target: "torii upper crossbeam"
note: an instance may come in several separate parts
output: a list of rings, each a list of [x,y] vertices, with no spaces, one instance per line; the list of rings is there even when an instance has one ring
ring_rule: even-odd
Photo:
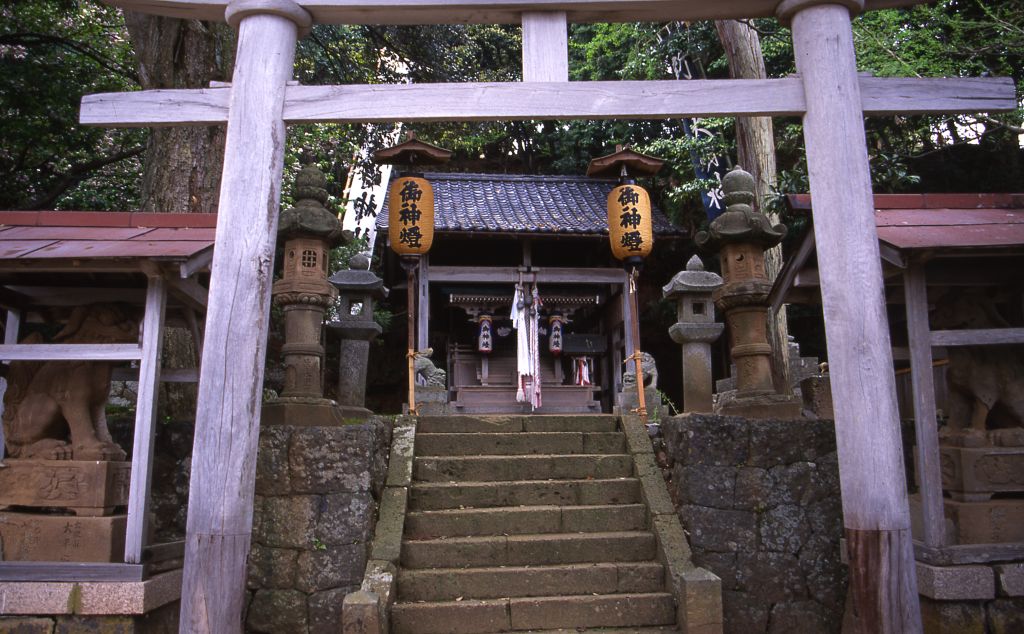
[[[240,29],[232,87],[190,91],[154,91],[85,97],[82,122],[103,125],[171,125],[227,123],[227,135],[205,345],[203,352],[189,506],[181,632],[240,632],[252,512],[253,488],[272,268],[283,160],[285,124],[318,121],[357,121],[540,118],[650,118],[700,115],[803,114],[833,389],[845,526],[851,561],[851,586],[859,621],[874,632],[917,632],[921,630],[890,346],[873,216],[871,187],[863,122],[864,112],[996,111],[1015,108],[1013,84],[1006,80],[927,80],[858,78],[849,16],[853,11],[914,4],[913,0],[555,0],[479,2],[475,0],[173,0],[107,0],[127,9],[168,16],[227,21]],[[315,21],[341,23],[523,23],[525,77],[542,83],[414,86],[290,87],[296,38]],[[567,82],[565,21],[660,21],[773,16],[791,22],[799,78],[762,81],[726,80],[707,82]],[[418,96],[414,111],[405,102],[411,92]]]

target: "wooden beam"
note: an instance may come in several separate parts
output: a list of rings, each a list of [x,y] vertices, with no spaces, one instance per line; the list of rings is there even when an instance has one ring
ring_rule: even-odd
[[[205,313],[208,302],[208,290],[192,279],[180,279],[169,275],[166,279],[168,287],[172,295],[190,309]]]
[[[931,346],[959,346],[1024,344],[1024,328],[1000,328],[998,329],[949,330],[937,330],[931,332]]]
[[[528,82],[567,82],[569,77],[568,72],[568,48],[566,12],[553,11],[551,12],[523,12],[522,17],[522,39],[523,81]]]
[[[814,232],[808,232],[799,246],[796,252],[785,265],[777,277],[768,298],[772,313],[777,313],[785,301],[787,293],[795,283],[797,275],[803,268],[811,254],[815,252]]]
[[[918,541],[914,541],[915,556],[917,560],[931,565],[942,566],[977,564],[985,564],[1001,562],[1012,562],[1024,559],[1024,542],[1003,543],[995,544],[975,544],[949,545],[937,548],[929,547]]]
[[[299,26],[289,18],[269,13],[257,13],[240,17],[218,209],[215,249],[211,269],[209,301],[197,404],[181,602],[180,630],[184,632],[226,634],[241,632],[245,598],[246,561],[250,548],[253,514],[253,497],[270,305],[270,299],[284,157],[286,130],[282,117],[286,84],[291,78]],[[294,16],[302,10],[285,2],[253,3],[268,10],[280,4]]]
[[[167,298],[166,281],[161,275],[149,276],[144,316],[141,326],[142,354],[140,362],[128,506],[125,551],[125,563],[138,564],[142,562],[150,490],[152,457],[155,438],[155,426],[163,339],[163,328]]]
[[[486,2],[481,0],[302,0],[298,3],[309,12],[316,23],[347,24],[517,24],[523,11],[565,11],[572,22],[655,22],[753,18],[774,16],[778,0],[731,0],[727,2],[709,2],[702,0],[504,0]],[[139,12],[188,19],[223,22],[229,0],[105,0],[108,4]],[[874,9],[915,4],[915,0],[865,0],[866,9]]]
[[[141,288],[91,288],[63,286],[25,286],[13,284],[5,288],[29,299],[33,305],[58,306],[75,306],[100,302],[121,302],[138,304],[145,296],[145,290]]]
[[[536,275],[536,279],[540,283],[590,284],[624,284],[626,275],[621,269],[609,268],[537,267],[529,271],[530,276]],[[517,281],[520,269],[516,267],[472,267],[432,265],[430,269],[430,282],[498,283],[513,283]]]
[[[906,298],[906,312],[916,438],[918,457],[917,461],[919,494],[922,500],[923,530],[924,543],[931,548],[945,545],[945,521],[938,435],[932,351],[930,343],[928,315],[928,305],[924,267],[921,263],[913,262],[904,273],[904,290]]]
[[[162,383],[198,383],[199,377],[199,372],[198,368],[161,368],[159,381]],[[139,377],[139,372],[138,368],[123,367],[121,368],[114,368],[112,372],[112,380],[119,381],[138,381]]]
[[[798,77],[764,80],[726,79],[720,80],[492,83],[313,86],[289,86],[286,90],[284,120],[291,124],[326,122],[459,121],[554,119],[650,119],[718,116],[800,116],[806,109],[804,94]],[[1011,78],[904,79],[861,77],[863,110],[867,114],[884,115],[909,111],[923,113],[991,112],[1013,110],[1016,106],[1014,86]],[[162,90],[84,95],[79,120],[84,125],[128,127],[158,127],[178,125],[211,125],[226,122],[231,88]]]
[[[841,4],[798,4],[791,24],[796,64],[807,96],[807,111],[803,120],[816,243],[834,409],[845,535],[848,545],[851,601],[865,631],[881,634],[915,634],[922,631],[896,393],[862,108],[849,9]]]
[[[886,262],[900,269],[905,269],[907,266],[906,260],[901,252],[897,249],[883,242],[879,242],[879,249],[881,258]]]
[[[423,350],[429,347],[429,321],[430,311],[429,284],[431,280],[430,271],[429,254],[419,257],[419,263],[417,281],[417,337],[416,342],[417,350]],[[433,361],[439,362],[438,358]]]
[[[55,361],[87,360],[94,361],[112,361],[135,360],[140,359],[142,355],[142,348],[136,344],[20,344],[8,345],[0,345],[0,360],[5,361],[25,360],[42,361],[50,360]]]
[[[180,278],[185,279],[191,277],[200,271],[208,269],[213,257],[213,246],[191,257],[180,265]]]
[[[144,566],[140,565],[113,563],[77,563],[55,562],[22,562],[2,561],[0,565],[0,582],[135,582],[143,580]]]

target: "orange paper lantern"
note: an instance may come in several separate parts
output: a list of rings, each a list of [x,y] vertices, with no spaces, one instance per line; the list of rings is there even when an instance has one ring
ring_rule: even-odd
[[[428,181],[420,177],[404,176],[395,179],[389,190],[389,239],[392,250],[401,255],[422,255],[428,253],[432,244],[434,229],[434,197],[432,187]]]
[[[627,183],[615,187],[610,193],[607,200],[609,235],[613,255],[620,261],[635,262],[644,258],[650,254],[653,244],[653,237],[650,199],[646,190],[635,184]]]

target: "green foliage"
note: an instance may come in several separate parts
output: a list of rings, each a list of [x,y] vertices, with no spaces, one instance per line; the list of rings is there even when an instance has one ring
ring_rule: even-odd
[[[0,129],[0,208],[35,209],[131,209],[136,205],[140,155],[144,147],[145,131],[139,130],[87,128],[77,125],[79,103],[83,94],[137,89],[133,58],[120,12],[115,8],[89,1],[39,1],[6,3],[0,9],[0,109],[4,122]]]
[[[27,0],[0,7],[0,108],[6,124],[0,129],[0,207],[110,209],[135,207],[145,131],[83,128],[75,123],[81,94],[137,89],[134,61],[119,10],[88,0]],[[581,174],[591,158],[610,152],[618,142],[664,157],[668,163],[652,187],[656,201],[680,224],[693,228],[703,220],[698,191],[707,184],[694,179],[692,152],[703,158],[732,153],[733,120],[707,118],[700,123],[714,136],[695,142],[684,135],[679,121],[535,121],[417,124],[421,137],[454,150],[453,170]],[[374,26],[318,25],[298,44],[295,75],[302,84],[495,81],[521,80],[521,30],[515,25]],[[853,23],[860,69],[881,76],[940,76],[1009,75],[1021,86],[1024,76],[1024,3],[945,0],[932,5],[865,13]],[[686,57],[688,71],[698,78],[727,78],[728,66],[713,22],[697,22],[686,25],[639,23],[570,25],[570,77],[576,81],[674,79],[672,59]],[[1006,115],[938,117],[878,117],[866,121],[875,187],[884,192],[937,186],[921,179],[930,164],[956,147],[971,144],[988,152],[984,160],[1017,152],[1023,109]],[[370,160],[356,150],[387,146],[394,127],[323,124],[290,127],[283,204],[290,205],[291,182],[303,162],[315,162],[329,177],[330,208],[340,208],[345,180],[354,163]],[[800,122],[780,118],[775,120],[780,192],[807,191]],[[779,77],[794,72],[790,32],[771,19],[749,22],[759,32],[768,76]],[[1019,188],[1019,171],[993,168],[986,171],[1001,173],[974,186]]]

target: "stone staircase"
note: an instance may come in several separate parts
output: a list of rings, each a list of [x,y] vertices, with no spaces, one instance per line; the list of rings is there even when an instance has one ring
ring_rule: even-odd
[[[396,634],[544,631],[721,632],[720,596],[716,578],[689,563],[689,552],[638,420],[630,440],[618,417],[604,415],[475,416],[419,417],[394,595],[389,628]]]

